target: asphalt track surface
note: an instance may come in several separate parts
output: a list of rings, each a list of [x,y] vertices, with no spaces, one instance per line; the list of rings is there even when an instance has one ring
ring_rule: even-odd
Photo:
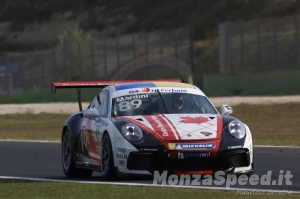
[[[37,178],[56,180],[75,180],[65,177],[62,171],[61,160],[61,143],[37,142],[32,142],[0,141],[0,156],[1,160],[0,167],[0,176],[14,177]],[[254,147],[255,174],[260,176],[266,174],[268,171],[272,171],[272,180],[278,180],[279,174],[279,170],[284,170],[284,175],[288,170],[293,174],[292,185],[286,185],[284,179],[282,185],[262,185],[259,183],[256,185],[250,185],[249,183],[243,186],[239,185],[230,186],[231,188],[277,190],[287,191],[300,191],[300,148],[288,147]],[[152,177],[146,176],[131,176],[121,177],[111,182],[124,183],[154,184]],[[93,176],[88,179],[74,179],[80,181],[96,181],[101,182],[102,180],[99,172],[94,172]],[[221,185],[220,187],[225,187],[225,185]]]

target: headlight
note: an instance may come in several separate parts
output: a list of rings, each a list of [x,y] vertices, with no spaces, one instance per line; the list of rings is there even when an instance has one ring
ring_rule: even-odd
[[[132,123],[126,123],[122,128],[122,132],[126,139],[128,139],[130,141],[138,141],[142,139],[143,137],[143,133],[141,129],[136,125]]]
[[[229,123],[229,130],[232,136],[238,139],[242,139],[246,134],[246,131],[244,126],[241,122],[235,121],[231,121],[233,122]]]

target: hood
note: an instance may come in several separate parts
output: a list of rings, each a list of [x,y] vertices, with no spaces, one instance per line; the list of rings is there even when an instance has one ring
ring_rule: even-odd
[[[161,140],[175,141],[176,140],[204,140],[219,139],[222,131],[223,119],[221,115],[207,114],[159,114],[157,115],[149,115],[127,116],[122,116],[121,118],[128,121],[132,122],[151,133]]]

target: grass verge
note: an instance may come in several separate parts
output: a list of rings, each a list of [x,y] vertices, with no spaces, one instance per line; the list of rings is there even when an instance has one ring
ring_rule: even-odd
[[[65,198],[63,199],[72,198],[118,198],[129,199],[136,198],[153,198],[157,199],[161,198],[165,199],[174,198],[190,199],[191,198],[208,198],[237,198],[242,197],[246,199],[273,198],[283,198],[284,195],[280,194],[268,195],[267,193],[253,194],[241,194],[235,191],[206,190],[202,189],[197,189],[162,187],[147,187],[127,186],[105,185],[94,184],[66,183],[35,182],[8,180],[0,180],[0,198],[21,198],[25,199],[30,198],[30,199],[37,198]],[[287,194],[288,198],[299,198],[299,195]]]
[[[290,95],[299,94],[300,77],[299,79],[300,71],[298,70],[276,70],[278,71],[264,72],[251,73],[229,74],[220,74],[204,75],[204,86],[203,90],[206,95],[211,96],[225,96],[240,95],[244,96],[251,95]]]
[[[252,133],[253,139],[253,143],[256,145],[262,144],[263,145],[273,145],[296,146],[300,146],[299,130],[300,128],[300,103],[289,103],[285,104],[261,105],[248,105],[244,104],[233,107],[234,111],[232,115],[248,125]]]
[[[54,114],[42,113],[40,114],[16,114],[0,115],[0,139],[5,139],[26,140],[60,140],[63,125],[70,115],[64,114]]]
[[[234,111],[232,115],[248,125],[252,133],[254,144],[277,145],[300,146],[300,137],[298,136],[300,127],[300,103],[290,103],[286,104],[260,105],[248,105],[244,104],[233,107]],[[52,114],[43,113],[39,114],[22,114],[0,115],[0,139],[11,139],[34,140],[60,140],[62,128],[64,123],[70,115],[62,114]]]

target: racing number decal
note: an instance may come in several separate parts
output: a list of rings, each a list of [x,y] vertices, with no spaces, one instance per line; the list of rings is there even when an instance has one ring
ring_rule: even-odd
[[[125,101],[118,104],[119,108],[119,111],[126,111],[131,109],[132,106],[135,109],[139,108],[141,106],[142,102],[140,99],[136,99],[134,100],[133,100],[129,102],[130,101]]]

